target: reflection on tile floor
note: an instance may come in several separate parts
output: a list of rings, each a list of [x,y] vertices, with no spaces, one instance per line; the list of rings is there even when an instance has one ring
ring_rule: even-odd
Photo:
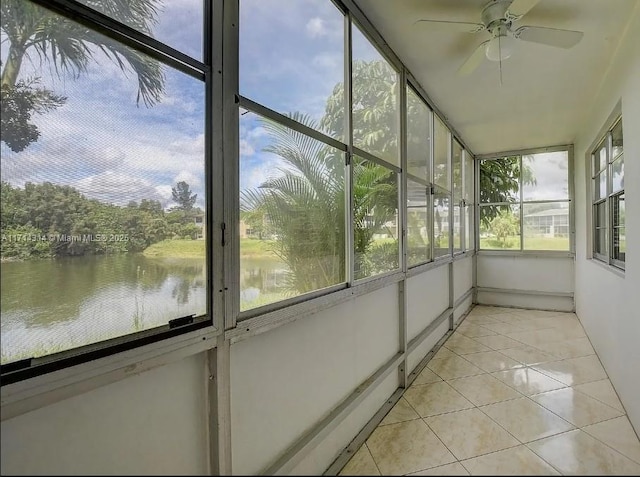
[[[616,475],[640,475],[640,443],[617,395],[575,314],[482,306],[476,306],[444,344],[389,413],[342,470],[339,475],[563,475],[567,474]]]

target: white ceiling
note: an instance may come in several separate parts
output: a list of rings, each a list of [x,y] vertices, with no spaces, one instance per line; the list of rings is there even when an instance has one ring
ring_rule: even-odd
[[[519,41],[517,51],[502,63],[502,86],[500,82],[499,65],[485,59],[477,69],[467,76],[457,76],[457,70],[478,45],[491,37],[488,32],[462,33],[442,25],[414,21],[423,18],[481,23],[480,12],[488,0],[355,0],[359,7],[423,87],[432,101],[462,138],[474,154],[481,154],[573,143],[591,107],[592,99],[597,95],[613,55],[638,0],[542,0],[520,20],[514,23],[514,28],[525,25],[584,31],[584,38],[571,49],[556,48],[535,43]]]

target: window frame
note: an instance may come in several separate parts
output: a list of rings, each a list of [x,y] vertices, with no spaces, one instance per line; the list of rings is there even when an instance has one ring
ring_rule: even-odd
[[[348,132],[342,142],[314,130],[306,131],[300,123],[287,124],[284,116],[239,95],[238,23],[239,5],[238,1],[203,0],[203,29],[204,45],[202,62],[193,58],[73,0],[28,0],[81,23],[99,32],[152,56],[167,65],[203,81],[205,85],[205,156],[207,251],[207,281],[209,289],[206,320],[198,323],[180,325],[164,331],[157,328],[134,335],[72,349],[61,359],[56,355],[45,356],[41,365],[13,370],[2,375],[3,399],[6,385],[17,383],[20,392],[15,393],[16,386],[8,386],[9,402],[16,403],[25,396],[21,391],[42,383],[47,390],[57,389],[60,376],[73,386],[85,389],[86,379],[91,379],[91,386],[137,373],[146,366],[156,366],[196,352],[205,351],[246,338],[427,271],[453,262],[451,220],[449,220],[449,245],[447,254],[434,258],[433,204],[434,200],[433,161],[434,125],[436,116],[447,129],[448,147],[448,181],[452,179],[451,142],[454,138],[463,146],[463,154],[474,156],[402,62],[361,12],[334,0],[327,0],[343,13],[345,29],[345,122]],[[346,218],[347,280],[339,285],[240,313],[239,308],[239,289],[236,279],[239,272],[239,202],[239,130],[229,124],[239,124],[239,107],[248,109],[285,125],[344,151],[346,158]],[[398,173],[399,269],[358,280],[353,280],[353,235],[350,162],[355,154]],[[398,74],[398,136],[400,165],[396,166],[353,146],[351,124],[351,27],[357,25],[361,32]],[[427,209],[430,222],[430,261],[406,268],[406,156],[404,130],[406,126],[406,87],[411,87],[429,111],[430,144],[429,177],[424,183],[427,188]],[[449,181],[449,209],[451,214],[453,190]],[[466,256],[465,241],[461,231],[462,259]],[[477,180],[474,160],[473,183]],[[466,224],[461,214],[461,229]]]
[[[474,226],[476,249],[478,253],[487,254],[502,254],[564,256],[575,256],[574,202],[573,171],[573,145],[559,145],[554,146],[508,151],[475,156],[476,186],[475,194],[476,220]],[[567,199],[543,200],[524,200],[523,175],[523,156],[566,151],[567,157],[568,190]],[[568,227],[569,246],[568,250],[531,249],[526,249],[524,245],[525,240],[524,225],[524,206],[538,203],[568,203]],[[488,206],[518,206],[519,230],[520,247],[513,249],[488,249],[480,247],[480,219],[482,215],[482,208]],[[502,202],[480,202],[480,173],[482,162],[490,160],[499,160],[508,157],[518,157],[519,173],[517,199],[512,201]]]
[[[617,155],[613,156],[613,131],[619,125],[623,134],[623,120],[621,112],[617,111],[612,115],[613,119],[608,121],[603,133],[599,134],[594,146],[590,150],[587,167],[590,172],[587,176],[591,200],[590,227],[591,244],[590,249],[590,258],[603,263],[610,267],[623,272],[626,270],[626,260],[614,259],[615,245],[615,238],[614,229],[622,227],[615,225],[614,208],[616,200],[625,195],[625,186],[613,191],[613,164],[619,159],[624,160],[624,140]],[[605,232],[605,251],[599,250],[599,232],[604,228]],[[604,219],[605,227],[598,226],[599,208],[604,210]],[[604,147],[605,164],[603,168],[598,167],[600,160],[599,156]],[[605,191],[602,195],[600,189],[600,177],[605,174]]]
[[[221,78],[212,72],[221,68],[222,33],[223,19],[221,10],[211,5],[207,0],[203,0],[202,20],[203,24],[203,55],[200,61],[101,12],[72,0],[24,0],[84,26],[127,47],[142,53],[162,64],[201,82],[204,87],[204,131],[211,131],[205,135],[204,143],[203,168],[205,185],[205,204],[206,250],[204,262],[206,267],[206,281],[210,284],[206,298],[206,312],[202,315],[190,315],[169,320],[166,324],[36,357],[12,361],[1,365],[2,387],[62,370],[125,352],[143,354],[144,350],[152,349],[161,354],[161,349],[171,347],[172,343],[189,342],[195,339],[209,342],[222,333],[223,299],[213,293],[216,283],[223,284],[223,248],[217,245],[221,237],[213,224],[223,222],[223,185],[220,179],[224,171],[220,160],[214,160],[214,143],[222,140],[222,121],[215,121],[214,117],[222,117],[222,105],[215,100],[215,94],[222,86]]]

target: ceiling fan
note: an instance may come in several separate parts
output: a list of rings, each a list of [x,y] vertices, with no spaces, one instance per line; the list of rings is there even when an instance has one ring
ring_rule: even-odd
[[[422,19],[416,22],[427,22],[445,25],[462,32],[475,33],[486,31],[490,33],[491,38],[481,43],[458,69],[458,75],[467,75],[476,69],[485,57],[491,61],[499,62],[502,81],[502,61],[510,57],[513,53],[518,41],[533,42],[567,49],[576,45],[583,38],[583,32],[578,31],[532,26],[521,26],[515,29],[513,24],[523,18],[540,0],[490,0],[483,8],[481,12],[481,23]]]

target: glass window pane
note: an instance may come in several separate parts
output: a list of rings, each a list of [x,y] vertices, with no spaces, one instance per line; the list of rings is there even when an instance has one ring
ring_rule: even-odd
[[[597,175],[593,180],[594,190],[594,199],[599,199],[607,197],[606,186],[606,172],[602,172]]]
[[[462,250],[462,239],[461,235],[462,231],[461,224],[461,209],[460,205],[456,201],[453,208],[453,239],[452,243],[453,251],[457,252]]]
[[[354,145],[359,148],[395,165],[399,165],[399,125],[400,113],[398,100],[399,74],[383,57],[354,23],[352,33],[353,50],[352,55],[353,137]]]
[[[475,231],[474,224],[474,215],[472,206],[467,205],[465,208],[465,250],[472,250],[475,248],[474,235]]]
[[[514,205],[512,206],[480,206],[480,248],[485,250],[494,249],[502,250],[513,249],[520,250],[520,223],[519,206]]]
[[[557,200],[569,199],[568,174],[568,151],[558,151],[555,152],[527,155],[522,156],[523,188],[523,201]]]
[[[82,44],[93,51],[81,73],[64,69],[58,49],[51,48],[51,40],[42,40],[48,46],[44,53],[29,45],[24,53],[45,61],[21,61],[16,79],[2,89],[3,108],[1,190],[2,218],[1,222],[2,246],[0,301],[2,363],[50,354],[166,325],[171,318],[206,314],[207,281],[205,236],[206,194],[204,139],[204,84],[125,46],[34,5],[28,4],[34,19],[48,18],[51,37],[62,41],[75,31],[83,30]],[[156,82],[147,92],[147,106],[137,105],[138,75],[155,78]],[[121,66],[99,48],[123,52]],[[3,48],[17,40],[4,31],[7,19],[3,17]],[[130,60],[140,69],[131,71]],[[26,138],[23,130],[32,131]]]
[[[357,157],[353,160],[353,196],[354,220],[355,274],[355,278],[359,279],[394,270],[399,267],[398,212],[398,174],[384,167]]]
[[[343,153],[314,139],[253,113],[240,115],[241,146],[240,165],[241,212],[240,231],[240,310],[253,308],[334,285],[345,281],[345,266],[344,157]]]
[[[607,230],[606,209],[606,202],[604,201],[594,205],[594,222],[595,226],[594,247],[594,252],[605,256],[607,252],[607,247],[606,234]]]
[[[458,141],[454,139],[453,141],[452,154],[452,167],[453,179],[453,197],[456,202],[460,199],[462,199],[463,192],[462,185],[463,187],[462,180],[463,154],[463,149],[461,145]]]
[[[465,154],[465,194],[464,198],[467,203],[472,203],[475,201],[474,192],[474,161],[472,156],[467,151]]]
[[[426,105],[410,87],[407,87],[407,168],[409,173],[425,180],[430,180],[428,167],[429,165],[431,140],[430,117],[430,110]]]
[[[198,60],[203,60],[203,0],[185,0],[178,2],[170,0],[144,1],[116,1],[94,0],[78,0],[79,2],[104,14],[140,32],[148,35]]]
[[[446,190],[450,190],[449,175],[449,133],[448,129],[442,121],[438,117],[434,115],[434,183]]]
[[[436,187],[434,198],[434,214],[433,218],[434,236],[434,258],[449,255],[450,239],[450,207],[451,197],[449,193]]]
[[[622,121],[620,120],[614,127],[612,130],[612,151],[611,160],[615,159],[617,156],[623,152],[623,138]]]
[[[523,204],[524,236],[524,250],[569,250],[569,203],[552,202],[552,203]]]
[[[240,94],[278,112],[292,117],[301,123],[339,139],[344,138],[344,16],[330,1],[299,0],[294,2],[283,0],[240,0],[239,65]]]
[[[430,235],[430,224],[427,189],[425,185],[408,180],[407,183],[407,261],[409,266],[414,266],[431,260]]]
[[[594,176],[600,171],[606,170],[607,160],[607,148],[606,141],[603,141],[594,155]]]
[[[480,164],[480,203],[487,203],[515,202],[520,200],[519,192],[520,176],[520,163],[518,155],[494,160],[483,160]]]
[[[612,211],[613,225],[612,248],[612,258],[621,261],[625,261],[626,247],[626,241],[625,226],[626,222],[625,199],[625,195],[623,194],[612,197]]]
[[[624,189],[624,155],[620,155],[612,164],[612,193],[614,193]]]

